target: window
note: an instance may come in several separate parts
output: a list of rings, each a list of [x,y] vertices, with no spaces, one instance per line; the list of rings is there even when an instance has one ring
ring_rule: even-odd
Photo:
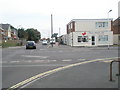
[[[108,22],[96,22],[96,28],[107,28],[108,26]]]
[[[119,39],[120,41],[120,37],[119,35]]]
[[[71,24],[71,30],[72,28],[72,22]]]
[[[78,42],[88,42],[88,36],[78,36]]]
[[[82,36],[78,36],[78,42],[82,42]]]
[[[99,35],[99,41],[108,41],[108,35]]]

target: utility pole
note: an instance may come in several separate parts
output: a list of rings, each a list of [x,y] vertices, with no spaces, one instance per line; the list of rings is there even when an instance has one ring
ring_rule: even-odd
[[[51,13],[51,33],[52,43],[51,44],[53,48],[53,17]]]
[[[59,28],[59,38],[61,34],[61,31],[60,33],[61,28]]]
[[[108,31],[108,51],[110,47],[109,44],[109,29]],[[109,10],[108,15],[108,29],[109,27],[109,13],[113,10]]]

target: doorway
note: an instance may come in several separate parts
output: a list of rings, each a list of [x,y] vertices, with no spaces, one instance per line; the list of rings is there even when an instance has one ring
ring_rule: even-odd
[[[92,36],[92,45],[95,45],[95,36]]]

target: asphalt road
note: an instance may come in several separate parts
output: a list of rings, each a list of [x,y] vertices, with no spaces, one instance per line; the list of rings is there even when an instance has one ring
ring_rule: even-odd
[[[8,88],[33,76],[52,70],[56,68],[63,67],[73,64],[88,61],[98,59],[103,59],[110,60],[106,58],[115,58],[118,57],[118,48],[116,47],[111,47],[110,50],[107,50],[107,47],[91,47],[93,48],[85,47],[71,47],[63,45],[59,46],[53,46],[55,47],[46,48],[49,46],[45,45],[38,44],[36,49],[27,50],[26,51],[25,46],[21,47],[17,47],[7,48],[2,49],[2,62],[1,61],[0,63],[2,63],[2,86],[4,88]],[[85,87],[85,83],[83,86],[81,86],[77,83],[83,80],[84,84],[86,80],[88,83],[88,79],[75,79],[78,81],[75,81],[73,85],[70,82],[75,78],[73,77],[78,77],[79,74],[75,74],[74,72],[79,72],[80,68],[81,67],[77,66],[74,68],[62,70],[62,72],[54,73],[55,74],[51,75],[54,79],[49,78],[49,76],[48,75],[46,80],[45,78],[42,83],[42,80],[41,83],[37,83],[38,85],[34,87],[34,86],[33,82],[31,86],[27,85],[30,87],[35,88],[35,87],[40,88],[53,87],[58,87],[59,83],[58,81],[60,80],[62,84],[61,87],[81,87]],[[91,67],[90,69],[90,66],[95,66],[101,62],[95,64],[81,65],[82,69],[80,70],[84,71],[84,69],[88,68],[87,72],[87,74],[81,73],[82,77],[88,77],[83,75],[89,75],[89,72],[91,76],[92,76],[91,73],[93,73],[98,69]],[[104,75],[106,75],[106,70],[107,72],[108,70],[108,68],[106,65],[102,64],[103,65],[99,65],[100,68],[101,66],[103,70],[104,65],[106,68],[103,72],[105,72]],[[117,87],[117,84],[111,86],[112,88]],[[97,78],[96,77],[92,77],[93,78],[93,81],[98,82],[94,80]],[[95,87],[91,85],[87,87]],[[73,71],[74,71],[73,74],[69,74]],[[64,80],[62,81],[63,78],[68,80]],[[48,78],[49,79],[52,79],[49,81],[48,83]],[[114,70],[116,74],[116,72],[118,70]],[[95,74],[98,74],[97,76],[100,74],[97,73]],[[108,65],[107,66],[110,66],[109,65],[107,62]],[[106,77],[110,78],[107,76],[106,76]],[[66,71],[67,73],[64,72]],[[78,76],[73,76],[76,75]],[[110,85],[112,84],[107,84]],[[68,79],[67,78],[68,75]]]

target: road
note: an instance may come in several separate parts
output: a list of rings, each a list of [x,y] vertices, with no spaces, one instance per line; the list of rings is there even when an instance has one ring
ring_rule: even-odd
[[[0,63],[2,63],[2,86],[4,88],[8,88],[17,84],[18,83],[23,81],[29,78],[39,74],[53,70],[57,68],[62,67],[67,68],[64,66],[72,65],[77,63],[89,61],[94,60],[104,59],[109,61],[106,61],[109,62],[111,61],[107,58],[117,58],[118,56],[118,48],[116,47],[111,47],[110,50],[107,50],[107,47],[71,47],[63,45],[51,47],[49,49],[47,45],[41,45],[41,43],[40,43],[38,44],[37,45],[37,49],[26,50],[25,47],[26,46],[21,47],[17,47],[7,48],[2,49],[2,62],[1,61]],[[61,70],[63,71],[58,73],[55,75],[59,74],[58,76],[54,77],[54,80],[52,80],[53,84],[52,84],[50,79],[49,81],[51,82],[46,82],[45,79],[42,83],[41,81],[41,85],[33,86],[35,85],[29,86],[33,88],[37,87],[39,88],[52,87],[58,87],[59,83],[54,81],[56,81],[57,78],[57,81],[61,81],[63,77],[66,78],[67,78],[67,75],[65,74],[65,70]],[[83,68],[82,70],[89,68],[86,72],[92,74],[93,72],[97,70],[98,69],[92,68],[94,67],[88,68],[91,66],[97,65],[100,67],[102,66],[97,62],[96,64],[90,64],[86,66],[82,66],[81,68]],[[78,82],[76,82],[72,85],[73,84],[68,82],[70,82],[70,79],[66,79],[69,80],[65,82],[63,86],[60,87],[80,87],[78,84],[75,84]],[[67,74],[70,75],[71,72],[74,71],[79,72],[79,66],[74,67],[76,68],[69,69]],[[108,69],[109,67],[108,67],[107,68],[105,63],[105,65],[102,64],[103,67],[105,67]],[[86,75],[82,74],[82,77],[87,77]],[[117,83],[115,86],[113,83],[114,87],[113,88],[117,87]],[[116,72],[118,70],[115,70],[115,74]],[[72,76],[68,76],[68,78],[69,78]],[[85,85],[83,85],[82,87],[85,87]],[[75,74],[75,75],[79,75],[80,74]],[[87,78],[84,80],[87,81]],[[106,73],[106,69],[104,72]],[[107,63],[108,66],[109,66],[109,64]],[[95,79],[94,77],[91,78]],[[75,77],[79,77],[77,76],[75,76]],[[72,79],[74,78],[73,76]],[[73,75],[74,77],[74,73]],[[92,85],[91,87],[93,87]],[[100,87],[99,85],[98,87]],[[47,77],[48,79],[48,76]],[[79,79],[78,80],[79,82]],[[49,86],[46,86],[47,85]]]

